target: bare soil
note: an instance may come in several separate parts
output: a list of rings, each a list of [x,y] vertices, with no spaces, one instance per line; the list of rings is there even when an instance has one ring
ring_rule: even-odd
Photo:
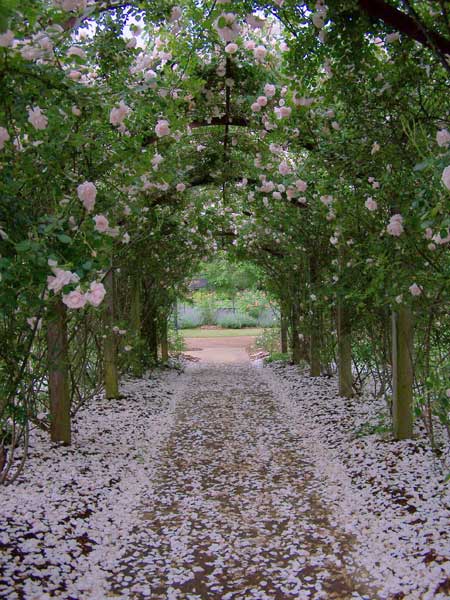
[[[237,337],[185,338],[186,350],[189,355],[198,358],[201,362],[218,364],[219,363],[247,363],[250,359],[249,354],[253,351],[256,338],[255,336],[235,336]]]

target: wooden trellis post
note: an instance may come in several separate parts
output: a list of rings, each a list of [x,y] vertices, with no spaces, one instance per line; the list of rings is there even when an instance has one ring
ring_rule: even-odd
[[[343,299],[339,297],[337,307],[337,319],[338,341],[338,367],[339,389],[339,395],[348,398],[353,397],[352,357],[351,338],[351,327],[349,311]]]
[[[48,383],[50,406],[50,433],[52,442],[61,442],[68,446],[71,442],[70,389],[68,367],[68,347],[66,313],[66,307],[58,296],[52,306],[48,316],[47,329],[48,367]]]
[[[392,363],[393,385],[393,403],[392,408],[393,430],[394,437],[398,440],[411,438],[413,431],[413,318],[411,308],[402,305],[392,315]]]
[[[161,359],[163,363],[167,363],[169,359],[168,336],[168,321],[167,316],[164,316],[161,321],[161,326],[160,330],[161,332],[160,344],[161,350]]]
[[[107,399],[114,399],[119,397],[119,383],[117,359],[117,341],[113,329],[115,322],[115,278],[113,268],[110,268],[104,279],[104,284],[106,289],[105,304],[105,314],[106,336],[104,343],[104,373],[105,395]]]
[[[337,302],[337,315],[336,315],[338,339],[338,371],[339,395],[348,398],[353,397],[352,355],[351,338],[351,322],[349,310],[344,297],[342,293],[338,293]],[[339,264],[341,275],[345,268],[345,251],[341,246],[339,249]]]

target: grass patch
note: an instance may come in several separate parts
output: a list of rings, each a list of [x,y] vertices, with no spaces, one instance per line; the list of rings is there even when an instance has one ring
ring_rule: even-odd
[[[197,328],[193,329],[184,329],[180,331],[184,338],[206,338],[229,337],[254,336],[259,336],[264,330],[260,328],[222,329],[202,329]]]

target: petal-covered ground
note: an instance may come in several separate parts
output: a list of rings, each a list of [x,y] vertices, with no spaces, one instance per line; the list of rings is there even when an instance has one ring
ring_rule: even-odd
[[[41,434],[34,434],[31,456],[20,482],[1,490],[0,509],[0,597],[11,599],[104,599],[109,597],[160,600],[325,599],[376,598],[419,600],[448,598],[450,577],[449,496],[439,464],[433,464],[432,454],[422,441],[392,443],[373,435],[359,437],[354,434],[379,410],[373,403],[338,398],[334,379],[308,378],[292,367],[256,368],[245,365],[197,365],[184,373],[125,383],[123,400],[111,402],[100,400],[77,416],[73,448],[53,448]]]

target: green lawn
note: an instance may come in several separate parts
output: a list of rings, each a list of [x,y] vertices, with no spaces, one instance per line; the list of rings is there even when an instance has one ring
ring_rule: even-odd
[[[261,328],[254,328],[232,329],[228,328],[218,329],[204,329],[197,328],[193,329],[186,329],[180,330],[181,334],[186,338],[204,338],[227,337],[254,336],[260,335],[264,330]]]

